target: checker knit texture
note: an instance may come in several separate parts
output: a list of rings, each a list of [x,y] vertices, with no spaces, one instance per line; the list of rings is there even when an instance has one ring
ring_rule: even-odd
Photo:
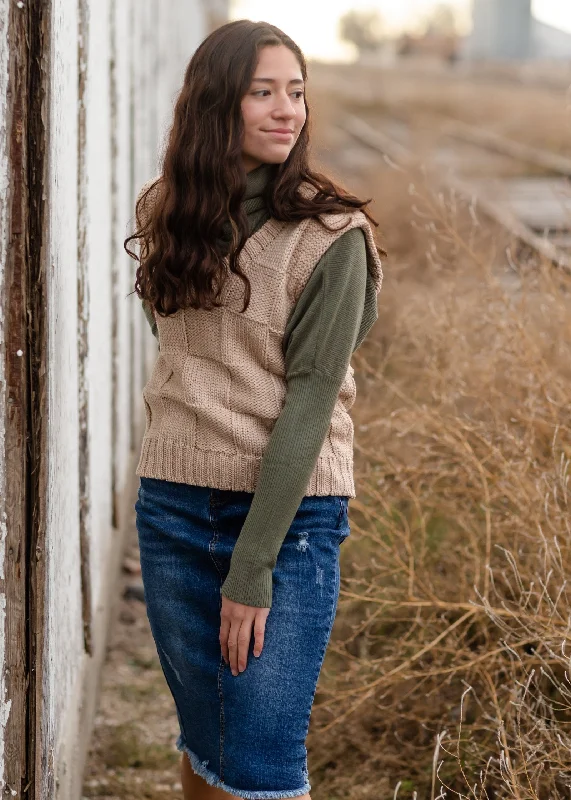
[[[361,211],[344,212],[321,217],[333,231],[326,230],[316,219],[308,218],[298,222],[283,222],[271,218],[248,239],[240,257],[240,267],[252,282],[249,308],[242,314],[244,284],[238,276],[230,273],[226,259],[226,278],[221,297],[224,306],[213,309],[180,309],[168,318],[155,314],[161,351],[143,391],[146,425],[136,475],[227,490],[255,491],[262,458],[273,427],[283,406],[287,388],[282,340],[288,319],[319,259],[339,236],[351,228],[362,227],[367,245],[367,264],[378,294],[382,281],[381,263],[368,220]],[[353,424],[349,411],[357,395],[353,367],[349,365],[333,411],[330,427],[304,494],[356,496],[353,475]],[[314,191],[312,187],[302,187],[305,192]]]

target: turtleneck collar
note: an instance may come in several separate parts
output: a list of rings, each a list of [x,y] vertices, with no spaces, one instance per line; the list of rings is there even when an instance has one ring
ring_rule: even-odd
[[[266,164],[264,163],[247,173],[246,187],[243,202],[249,206],[245,209],[247,213],[254,210],[252,201],[260,200],[264,190],[268,183],[275,173],[276,168],[276,164]]]
[[[246,187],[242,203],[243,209],[247,216],[251,232],[264,222],[268,215],[265,201],[263,195],[264,190],[275,173],[277,165],[264,163],[247,174]],[[229,243],[231,238],[232,232],[230,223],[228,221],[223,224],[221,239],[224,243]]]

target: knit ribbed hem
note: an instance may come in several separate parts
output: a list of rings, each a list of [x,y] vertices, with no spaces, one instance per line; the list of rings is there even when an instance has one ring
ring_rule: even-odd
[[[222,585],[221,592],[224,596],[236,602],[255,607],[271,608],[272,604],[273,582],[273,570],[257,563],[250,563],[241,559],[239,572],[231,570]]]
[[[199,450],[178,440],[145,436],[143,439],[140,458],[136,471],[136,476],[159,479],[224,490],[255,492],[261,465],[261,457],[249,456],[213,451]],[[338,495],[352,498],[356,497],[353,474],[353,460],[349,459],[327,457],[318,459],[305,492],[306,495]]]

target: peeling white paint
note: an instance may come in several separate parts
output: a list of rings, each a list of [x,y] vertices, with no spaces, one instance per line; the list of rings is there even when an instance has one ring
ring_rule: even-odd
[[[5,698],[5,691],[4,680],[2,680],[2,685],[3,699],[0,705],[0,728],[3,732],[7,723],[11,706],[11,700]],[[5,631],[6,613],[6,597],[4,593],[0,597],[0,630]],[[4,663],[5,650],[4,643],[4,636],[0,636],[0,663]],[[0,786],[2,780],[0,776]]]
[[[70,713],[69,702],[83,655],[82,609],[80,576],[78,463],[79,459],[78,398],[77,295],[77,159],[72,156],[77,153],[77,39],[78,17],[76,0],[53,0],[51,9],[49,115],[46,121],[47,132],[48,168],[45,191],[47,200],[46,261],[50,268],[47,272],[47,406],[47,491],[45,565],[45,624],[43,635],[42,697],[40,741],[44,760],[51,750],[57,753],[62,730]],[[49,767],[42,776],[41,797],[49,797],[52,778]]]

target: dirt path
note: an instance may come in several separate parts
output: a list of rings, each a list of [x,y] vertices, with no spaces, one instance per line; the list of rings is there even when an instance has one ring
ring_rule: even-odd
[[[129,800],[157,800],[166,796],[171,800],[183,800],[179,774],[180,755],[176,750],[174,743],[179,732],[175,708],[160,666],[143,602],[134,596],[140,589],[140,576],[134,573],[138,564],[138,545],[134,509],[127,539],[124,566],[130,567],[132,573],[122,572],[119,607],[111,636],[102,677],[101,696],[84,777],[83,797]]]

